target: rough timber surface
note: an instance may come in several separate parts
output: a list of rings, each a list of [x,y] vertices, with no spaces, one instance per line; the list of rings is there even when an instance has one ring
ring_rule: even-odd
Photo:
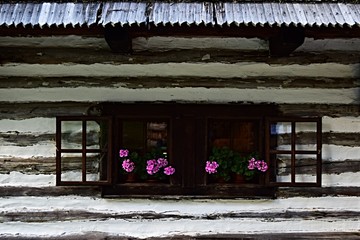
[[[110,63],[115,64],[144,64],[174,62],[176,63],[185,62],[222,62],[226,63],[249,62],[262,62],[270,64],[281,64],[285,65],[298,64],[324,63],[339,62],[346,64],[358,63],[360,56],[360,51],[355,51],[350,53],[346,51],[327,51],[319,53],[311,52],[295,52],[288,57],[270,57],[268,51],[262,50],[257,51],[213,49],[199,49],[169,50],[155,53],[149,49],[146,51],[133,52],[132,54],[118,54],[112,53],[109,49],[85,48],[41,47],[22,47],[18,46],[14,47],[0,45],[0,64],[11,63],[20,63],[59,64],[63,63],[76,64]],[[209,56],[205,61],[204,57],[205,55]],[[167,47],[172,47],[169,42]]]
[[[170,238],[173,240],[211,240],[215,239],[224,240],[278,240],[301,239],[312,239],[340,240],[344,239],[353,240],[357,240],[360,238],[360,234],[356,232],[352,233],[346,232],[339,232],[335,233],[331,232],[325,232],[323,233],[286,233],[278,234],[274,233],[260,234],[221,234],[193,236],[185,235],[175,235]],[[0,239],[9,240],[76,240],[139,240],[144,238],[129,237],[109,235],[109,234],[98,232],[91,232],[91,231],[81,235],[73,235],[54,237],[20,237],[22,236],[14,237],[0,237]],[[162,240],[169,239],[169,237],[151,237],[147,240]]]

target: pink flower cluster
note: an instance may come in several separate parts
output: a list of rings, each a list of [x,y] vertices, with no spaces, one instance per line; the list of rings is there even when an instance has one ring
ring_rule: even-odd
[[[127,157],[129,153],[129,150],[125,149],[120,149],[119,154],[120,157]]]
[[[129,159],[124,159],[126,160],[123,160],[122,164],[122,168],[127,172],[132,172],[135,168],[135,163],[133,162]]]
[[[165,168],[164,169],[164,174],[169,175],[173,175],[175,172],[175,168],[171,167],[173,166],[169,166]]]
[[[255,158],[251,158],[249,161],[248,169],[252,170],[257,169],[260,171],[265,172],[267,171],[268,167],[267,163],[263,160],[256,160]]]
[[[217,172],[217,167],[218,169],[219,165],[216,161],[207,161],[206,163],[205,170],[207,173],[212,174]]]
[[[169,175],[171,175],[175,173],[175,169],[173,167],[169,166],[168,165],[167,167],[168,163],[167,159],[163,158],[160,158],[156,159],[152,159],[147,161],[147,165],[146,169],[148,174],[151,175],[156,174],[162,168],[164,168],[164,174]]]
[[[132,172],[135,168],[135,163],[133,162],[129,159],[124,159],[122,163],[122,168],[127,172]],[[120,149],[119,154],[119,155],[121,158],[125,158],[129,156],[129,151],[126,149]]]

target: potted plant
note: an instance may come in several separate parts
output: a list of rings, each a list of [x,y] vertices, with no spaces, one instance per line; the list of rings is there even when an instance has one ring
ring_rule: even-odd
[[[253,172],[249,172],[248,165],[248,158],[240,155],[241,154],[237,153],[234,158],[233,163],[231,167],[231,170],[234,175],[234,182],[241,183],[245,181],[245,179],[248,180],[253,177]]]
[[[240,182],[241,176],[246,180],[250,180],[254,178],[257,173],[256,169],[257,170],[261,172],[266,172],[268,168],[267,163],[263,160],[257,160],[258,156],[258,154],[254,153],[246,156],[241,156],[239,155],[235,158],[231,169],[233,173],[235,173],[238,179],[237,181]]]
[[[128,149],[120,149],[119,154],[120,159],[121,163],[122,171],[126,177],[125,181],[130,182],[136,182],[141,175],[141,166],[143,161],[142,159],[137,152],[132,152],[130,153]]]
[[[166,154],[164,154],[164,152],[159,149],[153,149],[152,151],[146,154],[145,153],[146,165],[146,171],[148,175],[148,179],[155,180],[153,179],[159,180],[163,180],[167,178],[167,176],[173,175],[175,172],[175,168],[169,165]]]
[[[224,147],[221,148],[215,147],[212,150],[211,154],[209,157],[209,161],[206,162],[205,171],[210,174],[215,174],[216,177],[220,180],[222,180],[226,182],[230,180],[231,178],[231,167],[233,163],[235,153],[230,148]]]
[[[246,180],[252,180],[259,170],[261,172],[266,172],[268,168],[267,163],[263,160],[257,160],[257,154],[255,153],[245,156],[241,154],[226,147],[219,148],[214,147],[208,161],[206,162],[205,171],[210,174],[215,174],[216,178],[220,178],[227,182],[231,179],[232,175],[234,175],[234,182],[243,182]]]
[[[167,178],[166,177],[175,173],[175,168],[169,166],[165,155],[159,151],[154,150],[146,154],[142,157],[136,152],[130,152],[126,149],[120,149],[119,154],[121,161],[122,170],[127,176],[127,182],[136,181],[137,180],[130,180],[133,175],[142,180],[151,179],[158,179],[162,180]]]

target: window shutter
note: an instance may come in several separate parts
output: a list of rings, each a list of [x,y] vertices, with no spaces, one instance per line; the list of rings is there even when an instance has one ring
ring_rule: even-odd
[[[290,187],[299,186],[321,186],[322,161],[321,152],[322,148],[321,117],[301,118],[296,118],[282,117],[280,118],[268,118],[266,121],[265,133],[266,141],[266,160],[269,166],[267,174],[267,181],[268,185]]]
[[[88,185],[92,186],[99,185],[106,185],[111,183],[111,173],[112,143],[111,139],[112,125],[111,117],[93,116],[63,116],[56,118],[56,185]]]

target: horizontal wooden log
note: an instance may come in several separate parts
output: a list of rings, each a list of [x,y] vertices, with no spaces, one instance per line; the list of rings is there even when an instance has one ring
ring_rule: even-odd
[[[75,186],[69,187],[62,186],[46,187],[13,187],[8,186],[4,187],[0,187],[0,197],[21,196],[39,196],[37,197],[46,196],[51,196],[53,197],[70,195],[85,196],[100,197],[100,191],[99,187],[88,187],[90,186],[84,187]]]
[[[340,174],[346,172],[360,172],[360,159],[357,161],[352,160],[338,161],[339,162],[331,161],[323,161],[322,164],[322,173],[325,174]],[[301,159],[296,161],[296,165],[295,170],[296,174],[306,174],[315,175],[316,173],[316,160],[314,159]],[[279,175],[283,176],[288,175],[291,173],[291,167],[292,166],[288,165],[286,166],[280,167],[280,171]],[[287,163],[290,164],[290,159],[288,159]]]
[[[8,132],[4,133],[0,132],[0,143],[3,145],[12,145],[22,147],[30,146],[47,142],[54,142],[55,140],[55,133],[49,134],[48,133],[42,134],[24,134],[17,132],[10,131],[12,132]],[[74,142],[81,143],[81,138],[76,138],[77,142],[72,138],[71,140]]]
[[[258,212],[224,213],[196,216],[180,214],[162,213],[146,212],[117,214],[93,212],[74,210],[61,211],[57,210],[58,211],[49,211],[33,212],[29,211],[23,212],[5,212],[0,217],[0,222],[25,222],[30,223],[37,222],[37,223],[53,221],[57,221],[61,222],[66,221],[79,221],[83,220],[102,221],[113,219],[118,219],[131,220],[135,219],[152,220],[168,220],[166,219],[179,220],[184,219],[201,220],[232,219],[240,219],[247,218],[262,219],[262,221],[273,221],[276,219],[306,219],[319,220],[323,219],[330,220],[335,220],[346,219],[350,221],[358,218],[359,212],[355,211],[294,211],[288,210],[284,212]]]
[[[108,49],[101,49],[90,46],[87,48],[66,48],[54,45],[54,47],[37,47],[35,44],[34,47],[14,47],[8,46],[4,47],[0,46],[1,55],[0,60],[1,64],[9,63],[52,64],[72,63],[87,64],[102,63],[125,64],[143,64],[173,62],[177,63],[184,62],[225,62],[229,63],[246,62],[264,62],[270,64],[280,64],[284,65],[295,64],[306,64],[321,63],[340,62],[344,64],[350,64],[357,63],[360,56],[360,52],[354,52],[340,51],[332,52],[330,51],[318,53],[298,52],[294,52],[291,56],[278,58],[274,57],[269,57],[268,51],[260,50],[252,51],[220,49],[222,50],[206,49],[176,50],[157,52],[147,51],[135,52],[130,55],[124,54],[114,54]],[[170,42],[163,48],[176,48],[176,46],[172,46]]]
[[[360,132],[349,133],[329,132],[323,132],[322,135],[322,143],[324,144],[339,145],[343,146],[356,147],[360,146]],[[314,133],[305,132],[301,132],[296,134],[296,139],[295,141],[297,145],[305,145],[310,144],[308,145],[316,144],[316,134]],[[291,143],[291,134],[278,134],[277,140],[277,144],[280,145],[290,145]]]
[[[312,239],[341,240],[345,239],[350,240],[357,240],[360,238],[360,234],[357,232],[339,232],[341,231],[333,232],[314,232],[310,233],[304,232],[280,233],[273,233],[239,234],[220,234],[204,235],[200,234],[195,236],[193,235],[176,234],[171,236],[171,240],[211,240],[215,239],[230,240],[277,240],[300,239]],[[139,240],[144,238],[116,236],[110,234],[99,232],[95,232],[89,231],[83,234],[68,234],[65,236],[58,236],[54,237],[48,236],[44,237],[40,236],[33,237],[29,236],[7,236],[6,239],[9,240],[78,240]],[[169,236],[165,237],[149,237],[145,239],[152,240],[165,240],[169,239]]]
[[[347,116],[360,117],[360,105],[358,104],[301,104],[279,104],[279,108],[280,112],[284,115],[303,116],[316,116],[323,117],[321,116],[338,117]]]
[[[359,104],[358,93],[359,88],[354,88],[342,89],[338,88],[334,89],[304,88],[264,88],[250,89],[228,88],[195,88],[191,87],[181,88],[161,88],[131,89],[120,86],[114,88],[100,87],[59,88],[27,89],[16,88],[8,89],[0,89],[0,96],[10,102],[58,102],[69,101],[92,102],[124,102],[128,103],[139,102],[146,102],[150,103],[163,102],[180,102],[203,103],[225,103],[254,104],[280,104],[284,103],[303,104]]]
[[[0,103],[0,119],[18,119],[16,120],[24,119],[42,117],[53,117],[65,115],[85,115],[98,114],[99,110],[96,103],[82,102],[83,103],[75,102],[66,102],[44,103],[8,103],[4,102],[4,98]]]
[[[15,187],[7,186],[5,187],[0,187],[0,197],[32,196],[36,197],[51,196],[55,197],[60,196],[72,195],[83,196],[100,196],[101,192],[99,187],[79,187],[75,186],[67,187],[63,186],[45,187]],[[360,196],[360,187],[305,187],[307,188],[299,187],[295,187],[293,188],[279,188],[276,192],[276,196],[281,198],[294,197],[310,197],[333,196]],[[206,198],[206,196],[186,196],[187,199],[196,198]],[[177,199],[180,197],[174,195],[173,197],[169,196],[164,196],[163,199],[170,199],[172,198]],[[161,196],[152,196],[151,198],[157,199],[161,199]]]
[[[2,158],[0,161],[0,174],[6,174],[14,171],[23,173],[32,174],[51,174],[56,172],[56,160],[53,158],[34,158],[30,159]],[[78,158],[74,157],[67,157],[62,158],[62,166],[61,170],[64,171],[75,171],[73,170],[81,171],[82,167],[82,160],[80,154]],[[87,157],[87,162],[86,167],[88,173],[95,173],[99,170],[98,167],[100,161],[99,158],[93,157]]]
[[[24,63],[4,64],[0,65],[0,76],[8,77],[12,77],[16,76],[21,77],[74,77],[78,76],[87,77],[162,77],[166,77],[170,78],[177,77],[209,77],[226,78],[249,77],[312,77],[335,78],[358,78],[359,74],[360,64],[347,64],[331,62],[332,63],[296,64],[288,65],[274,64],[270,64],[262,62],[239,62],[235,63],[219,62],[190,61],[177,63],[171,62],[144,64],[117,64],[106,63],[84,64],[70,64],[66,63],[60,64],[32,64]]]
[[[299,187],[295,187],[293,188],[279,188],[277,191],[276,196],[280,198],[297,197],[312,197],[333,196],[360,196],[360,187],[305,187],[307,188]]]
[[[52,88],[65,87],[69,88],[84,87],[116,87],[120,85],[126,88],[137,89],[162,87],[160,88],[189,87],[224,88],[256,88],[260,87],[265,88],[306,88],[310,87],[317,88],[352,88],[360,86],[360,81],[356,78],[341,78],[309,77],[273,77],[269,76],[265,77],[235,77],[231,78],[211,77],[160,77],[153,77],[149,76],[139,77],[76,77],[20,77],[10,76],[8,77],[0,76],[0,88]]]
[[[0,101],[0,119],[18,119],[16,120],[40,117],[54,117],[62,115],[86,115],[100,112],[101,110],[98,103],[80,102],[43,102],[21,103],[11,103],[2,101]],[[305,116],[321,116],[338,117],[347,116],[360,117],[360,106],[357,104],[278,104],[280,112],[284,115]],[[183,102],[178,104],[185,103]]]
[[[42,173],[44,174],[55,173],[56,165],[56,163],[55,158],[42,158],[26,159],[20,158],[22,159],[10,158],[2,158],[0,161],[0,173],[3,174],[7,174],[13,171],[25,173],[36,174]]]

